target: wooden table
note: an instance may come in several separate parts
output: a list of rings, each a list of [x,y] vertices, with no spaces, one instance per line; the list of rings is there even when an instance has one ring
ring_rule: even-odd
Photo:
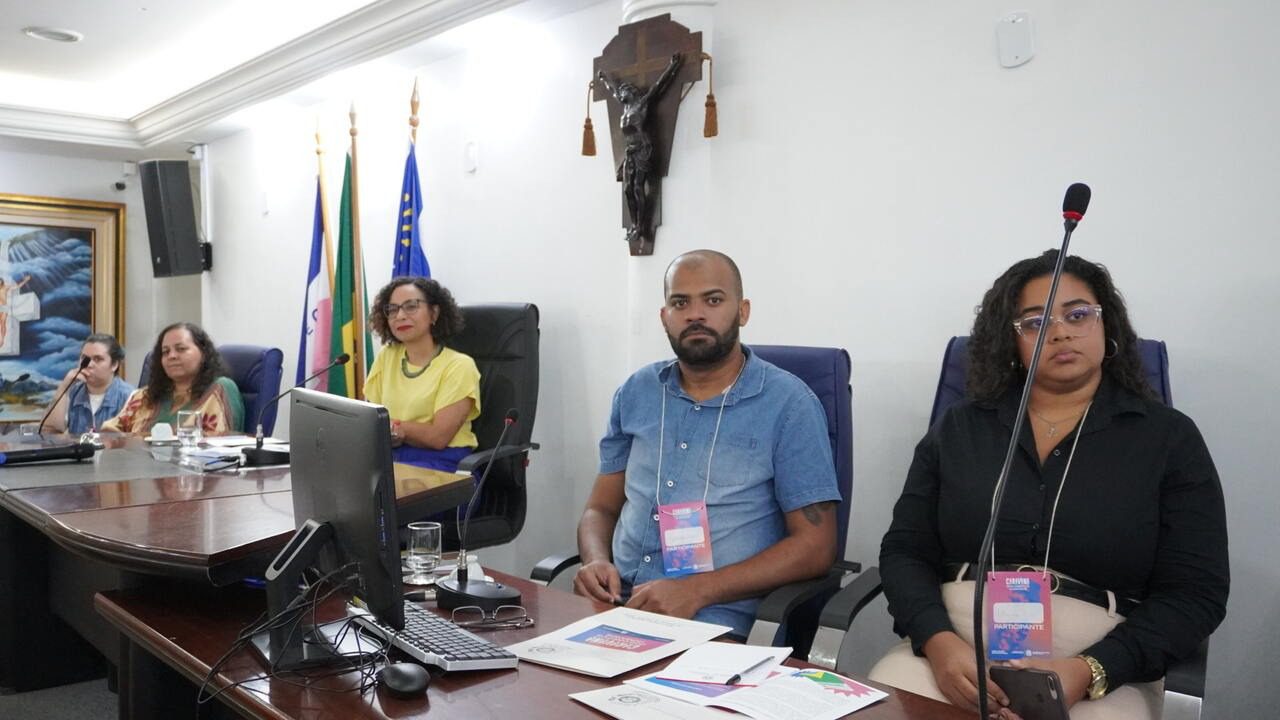
[[[149,585],[159,578],[175,578],[205,586],[228,586],[250,576],[258,576],[294,531],[290,472],[288,466],[202,473],[167,462],[166,451],[149,449],[140,439],[123,436],[106,439],[107,447],[90,462],[16,466],[0,469],[0,587],[16,589],[11,593],[0,593],[0,684],[23,691],[83,678],[88,671],[66,660],[85,654],[76,633],[110,660],[118,653],[117,637],[92,610],[92,596],[96,590]],[[470,477],[396,464],[399,524],[460,505],[471,496]],[[64,621],[75,633],[59,626]]]
[[[280,719],[352,718],[399,719],[423,717],[510,720],[565,720],[603,716],[567,697],[569,693],[611,686],[662,667],[664,660],[615,679],[598,679],[522,661],[515,670],[444,673],[433,668],[431,685],[426,697],[399,701],[379,690],[360,695],[355,673],[300,684],[298,677],[275,679],[263,677],[264,667],[256,654],[246,648],[232,655],[209,689],[229,688],[218,698],[244,717]],[[96,608],[126,639],[119,685],[121,718],[191,717],[195,689],[243,628],[265,609],[265,593],[239,588],[183,594],[131,590],[106,592],[95,597]],[[612,608],[568,593],[493,571],[495,578],[522,591],[524,605],[538,623],[532,628],[486,633],[496,644],[507,645],[555,630],[583,617]],[[880,685],[891,697],[853,715],[858,720],[962,720],[971,715],[933,700]],[[322,606],[321,620],[340,616],[343,607],[336,599]]]

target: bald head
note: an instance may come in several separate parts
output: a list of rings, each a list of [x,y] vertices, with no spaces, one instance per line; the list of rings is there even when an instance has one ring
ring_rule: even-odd
[[[676,272],[684,268],[700,268],[705,266],[722,267],[728,270],[731,276],[733,284],[732,288],[736,295],[735,300],[742,300],[744,295],[742,279],[738,266],[728,255],[714,250],[700,249],[687,252],[678,256],[669,264],[664,276],[664,298],[670,296],[672,280]]]

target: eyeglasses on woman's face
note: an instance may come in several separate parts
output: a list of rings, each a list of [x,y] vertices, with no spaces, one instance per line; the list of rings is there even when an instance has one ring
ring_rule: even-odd
[[[428,304],[426,301],[421,299],[412,299],[399,304],[387,304],[383,306],[384,315],[389,318],[394,317],[402,311],[407,315],[413,315]]]
[[[1079,337],[1089,334],[1098,323],[1102,313],[1102,305],[1076,305],[1066,310],[1061,317],[1052,315],[1030,314],[1013,321],[1012,325],[1021,337],[1035,339],[1044,327],[1056,322],[1061,324],[1070,331],[1073,336]]]

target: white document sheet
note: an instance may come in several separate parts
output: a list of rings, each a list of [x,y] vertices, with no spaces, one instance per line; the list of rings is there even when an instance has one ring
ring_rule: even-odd
[[[756,646],[719,642],[710,642],[690,649],[671,662],[659,675],[662,679],[710,683],[744,685],[754,685],[762,681],[790,655],[792,649],[763,646]]]
[[[715,706],[737,711],[757,720],[835,720],[887,697],[887,693],[825,670],[800,670],[771,679],[756,687],[742,689],[718,700]]]
[[[568,697],[620,720],[727,720],[736,716],[732,712],[700,707],[625,685],[572,694]]]
[[[702,644],[729,631],[730,627],[677,618],[626,608],[617,608],[579,621],[551,633],[507,647],[522,660],[556,667],[598,677],[613,677]]]

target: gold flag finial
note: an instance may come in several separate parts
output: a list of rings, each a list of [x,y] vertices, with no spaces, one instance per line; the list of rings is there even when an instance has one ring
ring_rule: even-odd
[[[418,89],[418,79],[415,77],[412,96],[410,102],[411,114],[409,122],[411,129],[411,139],[416,145],[416,133],[420,122],[418,115],[420,101]]]
[[[352,102],[349,109],[350,128],[349,133],[353,139],[358,133],[356,126],[356,118],[357,116],[354,102]]]

